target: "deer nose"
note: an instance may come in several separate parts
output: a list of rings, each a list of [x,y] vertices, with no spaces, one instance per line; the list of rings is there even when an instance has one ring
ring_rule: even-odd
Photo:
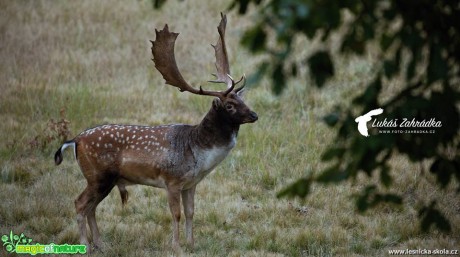
[[[254,122],[258,120],[258,116],[257,113],[256,113],[253,111],[251,111],[250,114],[250,118],[252,122]]]

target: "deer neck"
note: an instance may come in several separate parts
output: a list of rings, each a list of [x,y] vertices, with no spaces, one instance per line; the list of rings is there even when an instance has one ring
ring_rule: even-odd
[[[226,147],[232,148],[236,144],[236,139],[240,125],[233,123],[223,111],[215,110],[212,106],[210,110],[203,119],[200,124],[195,127],[194,132],[197,145],[203,148]]]

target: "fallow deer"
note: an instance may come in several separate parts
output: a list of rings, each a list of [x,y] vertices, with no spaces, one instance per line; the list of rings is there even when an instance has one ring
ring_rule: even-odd
[[[194,243],[192,224],[194,212],[194,197],[197,184],[217,166],[221,163],[235,145],[240,125],[255,122],[259,117],[244,103],[241,95],[245,84],[235,89],[236,85],[244,79],[244,75],[240,80],[235,82],[230,75],[230,70],[225,41],[226,16],[222,14],[218,28],[219,37],[216,45],[214,45],[216,61],[216,80],[210,82],[223,83],[227,85],[227,89],[223,91],[210,91],[194,88],[184,80],[177,66],[174,53],[174,46],[178,33],[170,32],[167,23],[161,31],[156,30],[156,40],[151,42],[154,65],[169,85],[194,94],[215,97],[209,111],[198,125],[187,125],[179,124],[159,126],[113,125],[104,125],[85,130],[73,139],[64,143],[55,153],[55,162],[58,166],[63,160],[62,152],[68,147],[73,147],[75,157],[87,182],[87,186],[75,201],[76,212],[81,244],[85,244],[89,252],[91,246],[87,236],[86,220],[91,231],[94,247],[99,248],[101,243],[95,215],[97,205],[107,196],[114,186],[118,187],[123,205],[128,200],[128,193],[125,187],[129,185],[140,184],[166,189],[168,202],[173,222],[172,247],[180,250],[179,235],[179,224],[181,213],[181,197],[184,209],[187,244],[192,248]]]

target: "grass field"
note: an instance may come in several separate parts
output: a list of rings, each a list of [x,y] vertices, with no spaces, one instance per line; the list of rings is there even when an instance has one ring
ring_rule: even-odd
[[[84,188],[86,182],[70,152],[66,152],[63,165],[56,167],[52,156],[66,133],[73,137],[86,128],[101,124],[112,123],[152,125],[175,123],[198,123],[211,106],[212,98],[191,95],[167,86],[152,65],[149,40],[154,40],[154,28],[161,28],[167,22],[171,30],[181,33],[176,43],[176,58],[185,78],[193,85],[204,84],[214,71],[214,55],[209,43],[215,43],[217,36],[216,27],[220,19],[219,12],[226,9],[229,1],[168,1],[161,10],[153,10],[151,1],[0,1],[0,193],[0,234],[23,233],[38,243],[78,244],[78,236],[74,200]],[[392,160],[396,192],[405,196],[405,208],[381,206],[362,215],[356,213],[352,195],[365,186],[368,179],[363,177],[352,183],[324,187],[316,185],[307,199],[277,199],[276,194],[287,185],[310,172],[316,172],[325,166],[320,161],[321,152],[334,140],[334,131],[328,129],[320,120],[335,104],[348,102],[371,77],[372,54],[363,59],[338,57],[336,76],[324,90],[316,90],[308,81],[292,80],[283,95],[274,97],[266,80],[246,92],[246,103],[259,114],[259,122],[241,127],[237,145],[228,158],[197,186],[195,218],[195,249],[184,253],[191,256],[387,256],[390,249],[460,249],[460,202],[453,186],[441,191],[434,184],[435,178],[423,173],[423,166],[413,166],[402,156]],[[123,209],[116,189],[98,206],[97,217],[105,248],[93,256],[171,256],[171,219],[164,191],[146,186],[128,187],[130,199]],[[228,15],[227,43],[233,75],[251,74],[259,57],[250,55],[238,44],[243,32],[251,23],[251,16],[241,17],[231,11]],[[441,197],[438,206],[451,221],[452,233],[446,235],[433,230],[426,234],[419,232],[417,207],[436,196]],[[309,51],[309,42],[300,40],[299,51]],[[397,82],[388,91],[397,90]],[[2,247],[0,255],[8,255]]]

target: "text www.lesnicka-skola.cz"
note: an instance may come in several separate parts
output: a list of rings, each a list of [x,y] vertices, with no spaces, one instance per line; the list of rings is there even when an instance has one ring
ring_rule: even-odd
[[[432,249],[434,250],[428,249],[395,249],[393,250],[388,250],[389,255],[455,255],[460,255],[460,254],[459,250],[439,249]]]

